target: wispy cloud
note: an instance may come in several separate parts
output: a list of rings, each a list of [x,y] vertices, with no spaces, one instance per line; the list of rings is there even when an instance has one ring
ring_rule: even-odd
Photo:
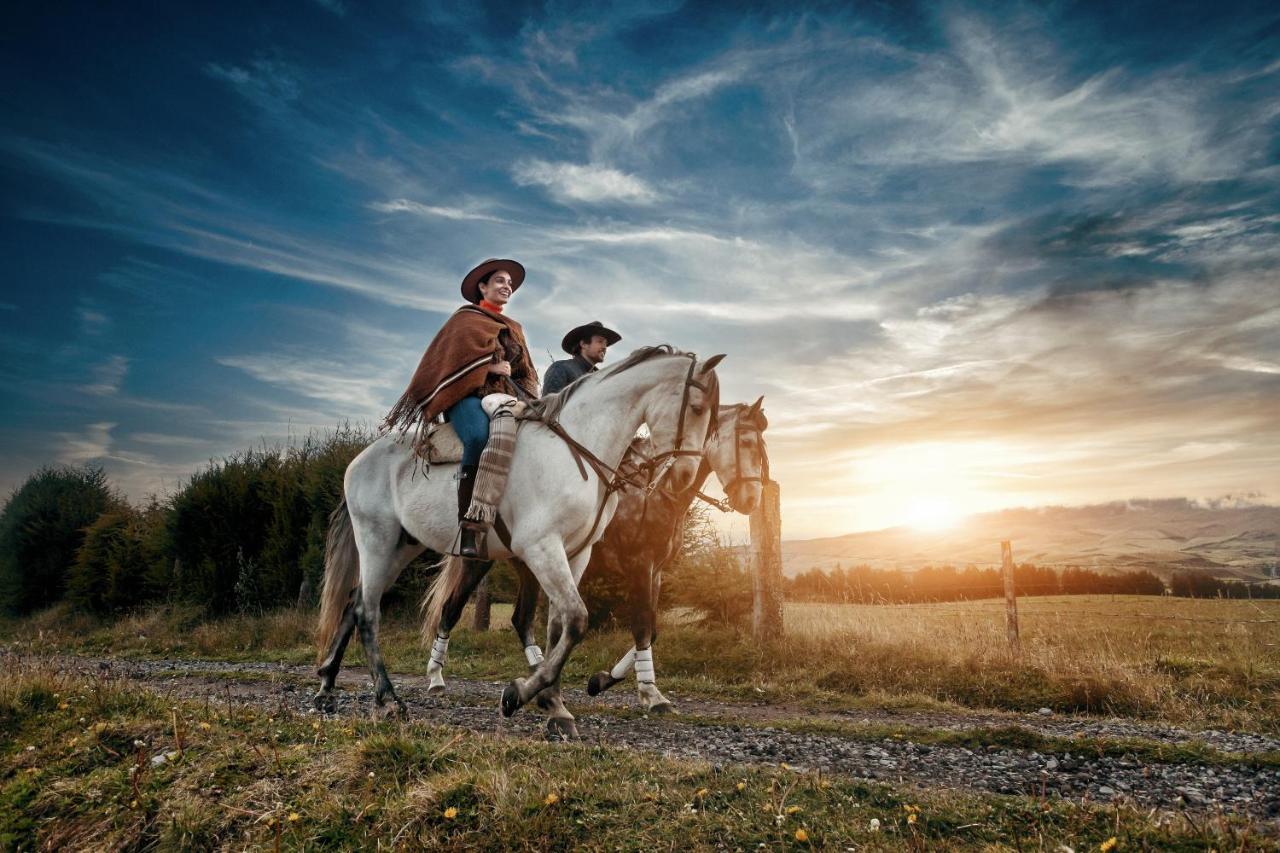
[[[129,366],[129,359],[122,355],[113,355],[104,362],[94,366],[91,370],[93,379],[87,384],[81,386],[80,390],[96,396],[110,396],[118,393],[128,372]]]
[[[446,219],[464,221],[468,220],[492,222],[507,222],[508,220],[488,214],[455,207],[426,205],[422,203],[401,198],[383,202],[374,202],[369,205],[370,209],[385,213],[407,213],[424,217],[438,217]]]
[[[111,454],[112,442],[111,431],[116,427],[115,423],[109,422],[89,423],[81,432],[62,432],[57,434],[59,445],[56,457],[61,464],[78,465],[102,460]]]
[[[544,186],[557,199],[565,202],[651,204],[659,200],[659,194],[640,178],[606,166],[590,164],[554,163],[538,160],[517,163],[512,174],[518,184]]]
[[[258,380],[316,399],[334,403],[341,407],[338,414],[345,416],[378,414],[387,408],[389,402],[385,378],[352,376],[345,366],[282,353],[219,357],[217,363],[244,371]]]

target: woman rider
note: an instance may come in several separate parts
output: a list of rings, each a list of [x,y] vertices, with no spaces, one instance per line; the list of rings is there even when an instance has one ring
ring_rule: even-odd
[[[525,280],[525,267],[512,259],[490,259],[473,268],[462,281],[461,294],[468,303],[453,313],[429,345],[407,389],[384,421],[383,429],[417,430],[415,445],[425,457],[427,426],[442,412],[452,424],[463,446],[458,493],[458,511],[460,523],[469,507],[480,457],[489,436],[489,418],[481,406],[481,399],[492,392],[537,398],[538,381],[521,325],[503,312],[510,298]],[[468,557],[478,556],[475,527],[462,524],[459,554]]]

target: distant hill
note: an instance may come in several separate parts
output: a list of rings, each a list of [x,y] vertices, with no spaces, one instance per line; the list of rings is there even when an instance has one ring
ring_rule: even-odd
[[[1000,560],[999,541],[1011,538],[1015,561],[1052,566],[1075,565],[1103,570],[1150,570],[1167,579],[1175,570],[1204,569],[1221,578],[1259,579],[1273,573],[1280,551],[1280,507],[1260,506],[1207,507],[1184,499],[1169,500],[1145,500],[1080,507],[1051,507],[1009,510],[972,516],[950,531],[928,532],[902,527],[829,538],[783,541],[782,546],[784,572],[790,576],[817,567],[828,571],[838,563],[846,567],[865,563],[875,568],[915,569],[927,564],[992,565]]]

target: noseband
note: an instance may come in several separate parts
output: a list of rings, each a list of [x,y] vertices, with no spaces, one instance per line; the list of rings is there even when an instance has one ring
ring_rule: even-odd
[[[641,487],[651,494],[663,479],[678,457],[701,457],[703,453],[702,449],[696,450],[684,449],[684,427],[691,391],[695,388],[702,391],[704,395],[710,395],[710,386],[694,378],[694,370],[696,366],[696,354],[681,352],[681,356],[689,358],[690,362],[684,384],[676,431],[676,443],[673,449],[656,454],[650,457],[634,447],[628,452],[640,457],[643,461],[637,465],[638,472],[642,474],[649,485]],[[708,436],[714,432],[718,424],[717,413],[718,404],[714,400],[710,403],[714,407],[707,431]]]
[[[734,449],[734,470],[735,476],[727,483],[721,484],[727,496],[736,485],[743,483],[759,483],[763,486],[767,479],[767,461],[761,448],[760,473],[754,476],[743,475],[742,456],[742,445],[741,436],[743,432],[756,432],[762,449],[763,445],[763,429],[754,423],[752,418],[752,425],[746,425],[745,419],[739,418],[735,424]]]

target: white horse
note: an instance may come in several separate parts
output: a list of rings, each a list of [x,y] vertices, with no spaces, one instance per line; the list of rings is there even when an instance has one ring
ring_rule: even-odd
[[[713,369],[723,355],[699,363],[695,355],[650,346],[531,405],[535,419],[522,422],[498,513],[507,533],[505,543],[488,536],[490,558],[513,557],[525,565],[549,597],[548,652],[526,678],[517,678],[503,691],[501,708],[508,717],[545,688],[558,686],[563,665],[585,631],[588,612],[576,588],[595,542],[605,531],[617,501],[612,476],[640,425],[646,423],[673,485],[686,486],[697,474],[699,453],[682,448],[702,448],[718,402],[718,380]],[[388,435],[376,440],[349,464],[344,480],[344,501],[331,516],[318,636],[323,656],[316,705],[326,708],[349,637],[357,627],[374,681],[376,707],[405,713],[387,674],[377,642],[381,598],[406,565],[427,548],[447,554],[456,538],[456,464],[433,464],[425,474],[406,438]],[[434,585],[437,622],[441,597],[460,596],[464,602],[487,568],[486,562],[449,557]],[[570,736],[576,732],[572,717],[558,699],[548,703],[549,727]],[[433,657],[444,657],[447,632],[433,645]]]
[[[703,446],[697,476],[681,489],[663,477],[663,472],[641,464],[655,452],[650,438],[637,438],[621,466],[645,488],[623,490],[605,534],[593,548],[588,568],[615,574],[626,583],[631,625],[635,644],[612,669],[593,674],[587,690],[593,696],[621,682],[634,668],[639,699],[647,711],[663,714],[674,707],[656,686],[652,645],[657,636],[656,616],[663,568],[679,553],[686,516],[692,503],[701,497],[720,508],[749,515],[759,502],[768,465],[763,434],[768,425],[759,399],[753,404],[719,404],[716,421]],[[537,583],[519,561],[511,561],[519,582],[511,623],[525,648],[530,667],[537,664],[540,654],[532,629],[538,591]],[[445,691],[444,656],[433,656],[428,668],[431,694]],[[440,620],[446,635],[461,615],[465,601],[455,597],[447,602]],[[700,490],[714,472],[728,499],[721,503],[704,497]],[[555,704],[555,694],[546,692],[536,698],[540,705]]]

